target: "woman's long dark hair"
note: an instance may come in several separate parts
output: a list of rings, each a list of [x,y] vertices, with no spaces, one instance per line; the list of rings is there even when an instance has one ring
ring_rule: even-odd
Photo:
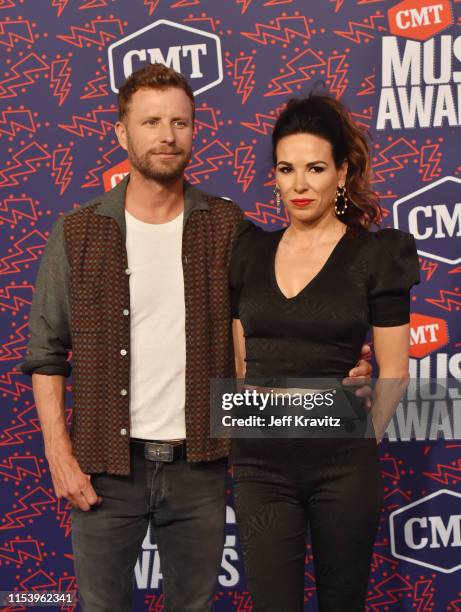
[[[274,167],[276,163],[276,148],[279,141],[286,136],[303,133],[313,134],[331,143],[334,161],[338,169],[346,158],[348,162],[346,185],[349,200],[347,210],[340,220],[350,227],[369,228],[371,224],[379,225],[382,215],[378,196],[370,187],[371,168],[370,161],[370,150],[366,133],[354,123],[347,108],[340,102],[328,95],[320,94],[312,94],[308,97],[291,99],[276,121],[272,136],[272,152]]]

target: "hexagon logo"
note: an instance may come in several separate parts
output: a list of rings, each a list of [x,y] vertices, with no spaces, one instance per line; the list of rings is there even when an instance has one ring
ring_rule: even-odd
[[[423,41],[427,40],[449,27],[453,24],[453,18],[450,1],[448,0],[438,0],[432,3],[427,0],[404,0],[388,10],[389,27],[391,34],[407,38]]]
[[[149,63],[162,63],[171,67],[185,76],[189,82],[195,95],[197,95],[218,85],[223,79],[221,43],[217,35],[185,25],[162,19],[155,22],[133,33],[110,45],[108,49],[108,55],[111,89],[116,93],[125,80],[136,70]]]
[[[419,254],[437,261],[453,265],[461,263],[461,256],[459,246],[459,239],[461,235],[461,196],[460,189],[461,179],[450,176],[447,176],[436,181],[395,201],[393,208],[394,227],[412,233],[415,238]]]
[[[391,550],[393,556],[400,559],[447,574],[452,573],[461,569],[461,494],[447,489],[442,489],[391,513],[389,519]]]
[[[434,351],[439,350],[449,342],[448,324],[444,319],[425,315],[417,313],[412,313],[410,317],[410,356],[413,358],[422,358]]]

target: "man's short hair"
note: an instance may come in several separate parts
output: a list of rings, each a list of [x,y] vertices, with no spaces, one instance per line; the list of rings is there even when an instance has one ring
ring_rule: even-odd
[[[192,108],[192,117],[195,118],[195,103],[193,91],[184,76],[175,70],[160,63],[149,64],[134,72],[128,77],[124,84],[120,87],[118,95],[118,106],[119,120],[123,120],[128,111],[129,104],[133,95],[140,89],[153,89],[162,90],[173,87],[182,89],[190,99]]]

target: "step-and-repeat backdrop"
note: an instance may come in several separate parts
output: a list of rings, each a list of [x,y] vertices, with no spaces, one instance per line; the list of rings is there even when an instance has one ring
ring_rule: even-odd
[[[192,184],[237,201],[253,221],[271,230],[287,224],[286,215],[275,210],[269,136],[276,117],[289,97],[302,95],[321,82],[350,107],[356,121],[371,132],[375,190],[380,194],[384,211],[383,224],[412,232],[417,240],[423,281],[413,293],[411,328],[411,375],[415,380],[461,378],[460,318],[461,298],[461,212],[459,151],[461,114],[461,2],[454,0],[325,0],[318,2],[287,0],[0,0],[0,225],[1,395],[0,474],[2,481],[0,524],[0,590],[40,591],[75,589],[68,503],[54,498],[29,379],[14,370],[24,355],[28,333],[27,320],[38,266],[50,229],[59,212],[68,210],[115,185],[128,172],[125,156],[114,138],[113,125],[116,120],[115,92],[127,75],[147,62],[163,61],[185,74],[197,95],[195,148],[186,176]],[[368,601],[368,610],[461,610],[461,411],[459,395],[425,385],[395,416],[380,452],[385,491],[385,502],[373,556]],[[226,539],[217,594],[217,610],[252,610],[241,561],[229,482]],[[136,610],[163,610],[161,565],[153,536],[148,532],[136,568]],[[306,609],[315,609],[315,581],[310,547],[307,543]],[[71,395],[67,396],[68,415],[71,419]]]

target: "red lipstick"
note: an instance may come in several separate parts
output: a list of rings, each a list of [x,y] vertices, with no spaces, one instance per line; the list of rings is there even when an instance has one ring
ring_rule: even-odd
[[[289,201],[294,205],[299,208],[304,208],[310,205],[314,200],[312,199],[308,199],[302,198],[304,199],[298,198],[300,199],[293,199]]]

